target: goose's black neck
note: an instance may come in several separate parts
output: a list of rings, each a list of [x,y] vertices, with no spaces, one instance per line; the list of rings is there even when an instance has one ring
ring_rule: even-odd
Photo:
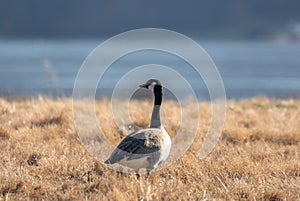
[[[163,96],[162,91],[162,86],[158,85],[155,85],[154,88],[154,96],[155,100],[154,101],[154,105],[161,105],[162,101],[162,94]]]
[[[154,88],[154,96],[155,100],[154,101],[154,105],[152,113],[151,121],[150,126],[150,128],[161,128],[160,113],[160,108],[162,101],[162,87],[159,85],[155,85]]]

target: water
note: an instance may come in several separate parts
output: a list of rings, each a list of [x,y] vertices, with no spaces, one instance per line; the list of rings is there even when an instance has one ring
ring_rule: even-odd
[[[285,42],[287,43],[259,41],[198,41],[211,56],[219,70],[224,82],[227,97],[232,98],[243,98],[261,95],[272,97],[300,96],[300,43]],[[76,75],[81,65],[85,58],[97,45],[101,43],[101,40],[0,40],[0,95],[8,97],[15,96],[35,96],[39,94],[43,94],[53,96],[71,96]],[[143,51],[128,55],[115,62],[107,73],[106,79],[101,80],[97,93],[98,96],[105,95],[105,91],[109,91],[126,71],[136,66],[155,62],[164,65],[170,66],[179,71],[185,63],[180,59],[165,53],[154,51]],[[185,70],[183,73],[199,96],[207,98],[208,94],[205,85],[192,70]]]

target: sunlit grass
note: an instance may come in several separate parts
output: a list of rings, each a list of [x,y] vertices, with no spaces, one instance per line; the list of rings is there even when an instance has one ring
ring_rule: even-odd
[[[150,198],[156,200],[300,200],[300,100],[296,99],[274,100],[263,98],[254,98],[249,100],[231,101],[227,102],[227,114],[221,139],[211,154],[204,160],[198,160],[197,155],[203,138],[209,127],[210,119],[210,103],[203,102],[199,103],[201,116],[199,129],[194,143],[187,153],[172,166],[154,173],[150,176],[149,181],[151,188]],[[139,200],[145,197],[135,176],[117,173],[101,164],[88,155],[79,142],[74,124],[71,99],[54,100],[41,97],[36,99],[10,100],[0,99],[0,146],[1,150],[0,167],[0,200],[38,199],[85,200]],[[113,115],[109,109],[110,102],[106,100],[96,102],[96,114],[106,136],[115,145],[127,134],[135,128],[125,122],[123,127],[119,127],[112,121]],[[180,107],[176,102],[164,101],[163,106],[164,125],[173,139],[180,126],[190,127],[188,118],[196,118],[193,116],[185,117],[184,121],[180,122]],[[148,125],[152,101],[131,101],[129,108],[129,115],[138,127],[144,127]],[[188,107],[194,108],[192,104]]]

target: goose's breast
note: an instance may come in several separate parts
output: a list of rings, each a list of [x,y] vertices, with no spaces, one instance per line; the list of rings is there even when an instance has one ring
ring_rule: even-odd
[[[164,128],[162,131],[163,136],[162,145],[160,156],[160,162],[161,162],[165,161],[168,157],[171,149],[171,140],[169,135]]]

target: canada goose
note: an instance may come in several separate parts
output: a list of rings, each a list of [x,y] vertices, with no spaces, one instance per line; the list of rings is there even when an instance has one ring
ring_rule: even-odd
[[[139,169],[146,169],[147,175],[162,162],[166,160],[169,154],[171,146],[171,141],[170,137],[166,131],[161,123],[160,118],[160,108],[162,101],[162,86],[159,80],[153,79],[149,79],[146,83],[139,86],[150,90],[154,93],[154,105],[151,118],[150,127],[142,130],[136,131],[126,136],[112,153],[108,160],[105,161],[106,164],[112,164],[117,163],[133,169],[139,177]]]

